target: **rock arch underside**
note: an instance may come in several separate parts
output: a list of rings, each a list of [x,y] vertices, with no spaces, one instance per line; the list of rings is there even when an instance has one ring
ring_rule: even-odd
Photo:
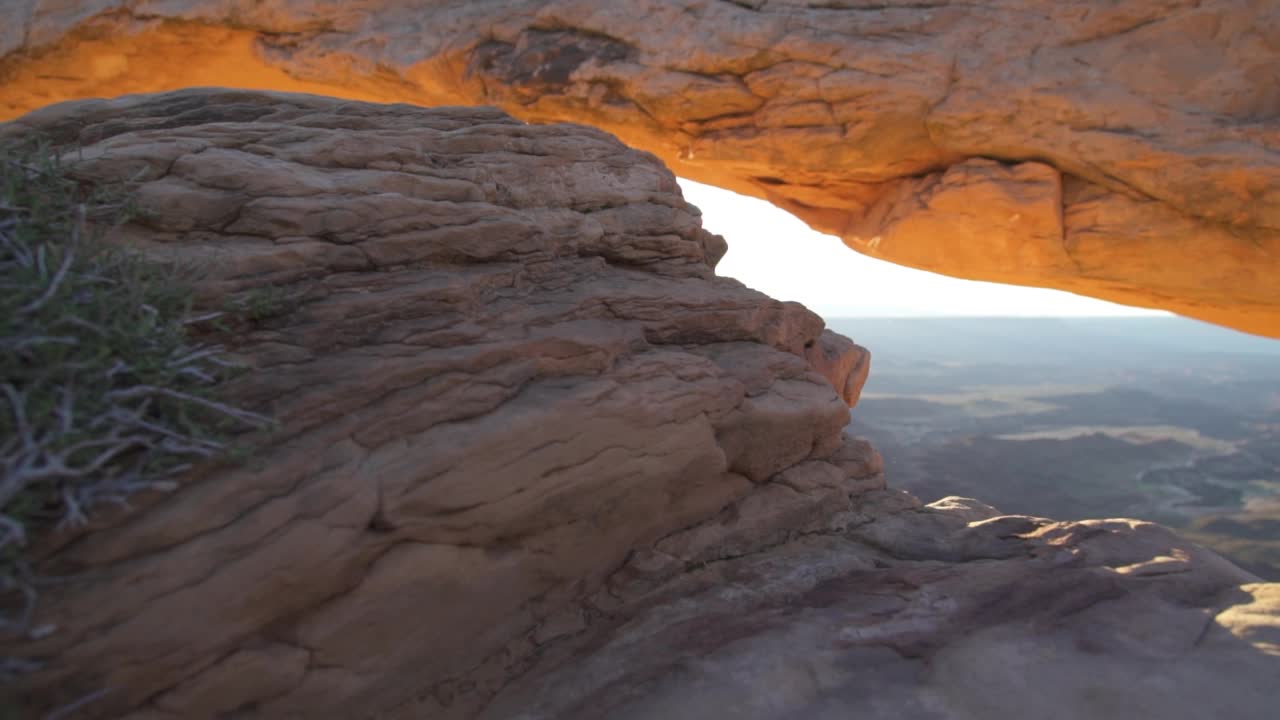
[[[662,158],[677,174],[768,200],[860,251],[894,262],[961,277],[1057,288],[1129,304],[1161,308],[1260,334],[1280,337],[1280,9],[1267,0],[891,2],[852,0],[520,0],[500,2],[184,2],[180,0],[67,2],[6,0],[0,38],[0,119],[61,100],[205,85],[233,85],[435,106],[493,104],[524,120],[588,122]]]
[[[265,287],[288,299],[287,308],[239,327],[228,352],[250,368],[225,386],[228,400],[276,418],[247,461],[198,466],[170,493],[145,493],[81,526],[36,537],[31,552],[44,583],[30,634],[0,636],[3,701],[33,717],[150,720],[201,718],[513,719],[982,720],[998,717],[1271,720],[1280,701],[1280,590],[1160,526],[1132,520],[1062,521],[1006,514],[977,500],[951,497],[928,505],[887,485],[877,451],[844,429],[869,371],[869,353],[798,304],[775,301],[713,271],[726,247],[680,194],[676,173],[770,200],[864,253],[953,275],[1067,289],[1280,337],[1280,6],[1268,0],[1113,2],[642,1],[252,2],[0,0],[0,121],[0,143],[37,132],[76,157],[76,174],[134,188],[139,211],[115,236],[157,257],[201,263],[200,302],[232,308]]]

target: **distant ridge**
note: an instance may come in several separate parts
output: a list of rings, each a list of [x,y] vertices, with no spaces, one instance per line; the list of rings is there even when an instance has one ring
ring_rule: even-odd
[[[871,349],[874,356],[908,358],[919,360],[940,359],[991,362],[1116,362],[1118,357],[1130,356],[1150,361],[1222,354],[1280,357],[1280,340],[1251,335],[1210,324],[1178,317],[827,317],[828,327]]]

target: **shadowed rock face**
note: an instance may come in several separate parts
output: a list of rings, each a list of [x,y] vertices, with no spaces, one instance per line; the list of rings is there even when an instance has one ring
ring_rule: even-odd
[[[1271,0],[1164,0],[1140,3],[1099,3],[1094,0],[877,2],[797,0],[644,0],[614,4],[580,0],[424,3],[384,0],[365,2],[145,2],[43,3],[7,0],[8,23],[0,32],[0,118],[64,99],[212,84],[282,89],[426,104],[495,104],[524,119],[587,121],[661,157],[679,174],[770,200],[863,253],[900,263],[967,278],[1052,287],[1131,304],[1162,308],[1249,331],[1280,336],[1280,82],[1280,6]]]
[[[363,104],[310,96],[207,90],[57,105],[0,128],[0,141],[35,131],[78,147],[76,172],[91,180],[136,182],[140,215],[116,236],[158,257],[203,264],[202,301],[239,307],[269,286],[282,305],[238,322],[231,350],[252,369],[228,388],[231,397],[281,421],[245,464],[199,468],[175,491],[77,533],[49,536],[37,551],[40,571],[68,579],[44,589],[35,623],[58,628],[42,639],[4,638],[0,653],[43,663],[16,686],[34,716],[88,699],[74,718],[192,718],[836,718],[981,719],[1033,712],[1047,718],[1272,718],[1280,627],[1276,588],[1154,525],[1121,520],[1068,523],[1007,515],[969,499],[930,504],[885,487],[880,458],[866,442],[841,434],[868,368],[868,354],[795,303],[779,303],[712,272],[724,241],[706,232],[660,161],[590,127],[523,124],[495,110]]]
[[[203,469],[175,495],[81,537],[54,536],[44,551],[46,572],[84,577],[44,593],[40,623],[54,623],[58,633],[4,651],[53,660],[24,687],[43,710],[108,687],[89,715],[108,718],[134,708],[159,717],[207,717],[248,708],[257,717],[364,717],[452,692],[487,662],[520,665],[535,647],[507,647],[530,635],[548,636],[547,619],[595,592],[632,552],[760,492],[778,493],[780,472],[823,479],[787,493],[801,512],[847,486],[880,486],[875,452],[840,435],[869,364],[866,350],[825,330],[821,319],[798,304],[777,302],[713,272],[725,242],[701,228],[697,210],[683,202],[674,177],[658,160],[590,127],[525,125],[494,109],[429,109],[232,91],[190,92],[60,105],[0,127],[0,143],[37,129],[58,143],[78,143],[76,173],[102,182],[134,181],[141,215],[118,236],[157,256],[206,267],[200,293],[209,306],[252,304],[270,286],[277,317],[245,321],[228,340],[252,370],[229,387],[234,399],[274,415],[281,423],[245,465]]]
[[[552,660],[505,688],[481,716],[533,720],[742,718],[746,720],[845,720],[976,720],[1025,716],[1058,720],[1085,718],[1267,718],[1274,714],[1276,691],[1267,677],[1280,669],[1278,584],[1222,587],[1235,572],[1157,526],[1133,521],[1060,522],[1006,515],[974,501],[951,497],[925,507],[889,490],[858,495],[843,534],[812,535],[757,554],[742,553],[651,584],[633,580],[612,594],[629,618],[606,637],[584,635],[559,651],[581,654],[555,667]]]

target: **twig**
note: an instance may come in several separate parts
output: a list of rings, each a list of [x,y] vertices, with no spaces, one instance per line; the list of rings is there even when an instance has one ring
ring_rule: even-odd
[[[16,311],[18,315],[27,315],[40,309],[53,297],[61,286],[67,275],[75,258],[74,246],[68,246],[64,253],[63,259],[57,271],[45,291],[40,297]]]
[[[73,702],[56,709],[45,716],[44,720],[62,720],[83,707],[101,698],[110,692],[110,688],[103,688],[87,694]]]
[[[110,399],[124,399],[157,395],[192,403],[220,413],[255,427],[266,427],[272,423],[271,418],[254,412],[243,410],[221,403],[187,393],[167,388],[148,385],[141,385],[114,391],[107,394]]]

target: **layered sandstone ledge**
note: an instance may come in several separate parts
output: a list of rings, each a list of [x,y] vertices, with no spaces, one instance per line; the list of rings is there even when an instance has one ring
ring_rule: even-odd
[[[313,96],[198,90],[50,107],[0,128],[0,141],[37,131],[74,150],[76,172],[92,180],[135,183],[141,213],[116,236],[158,257],[197,261],[209,271],[200,290],[210,306],[268,289],[287,303],[237,329],[234,352],[252,369],[228,388],[231,397],[280,420],[246,463],[202,468],[171,494],[154,496],[75,535],[51,535],[38,550],[39,571],[65,579],[43,589],[37,624],[58,629],[39,639],[4,638],[0,653],[44,664],[14,687],[36,713],[87,701],[73,718],[215,718],[909,718],[1272,718],[1280,656],[1280,596],[1269,586],[1156,525],[1120,520],[1067,523],[1004,515],[976,501],[953,499],[928,506],[885,486],[876,452],[842,431],[867,371],[868,354],[798,304],[777,302],[713,273],[724,240],[706,232],[660,161],[592,128],[525,125],[495,110],[363,104]]]
[[[1280,8],[1270,0],[1166,0],[1144,3],[1098,3],[1093,0],[873,2],[859,0],[651,0],[610,4],[587,0],[428,3],[382,0],[353,4],[336,2],[205,3],[182,1],[63,3],[9,0],[0,34],[0,117],[10,117],[58,100],[207,85],[267,88],[423,104],[493,104],[523,119],[586,121],[660,156],[680,175],[770,200],[859,251],[892,261],[961,277],[1057,288],[1131,304],[1160,308],[1280,338]]]
[[[88,572],[84,580],[46,593],[41,621],[61,630],[19,653],[55,659],[30,687],[45,700],[67,702],[100,686],[113,689],[95,708],[202,717],[252,704],[263,717],[324,716],[323,707],[386,709],[469,673],[568,605],[593,593],[633,552],[747,497],[778,492],[782,470],[835,485],[879,481],[871,461],[840,465],[833,454],[872,451],[840,436],[869,364],[866,351],[823,329],[822,319],[795,303],[780,303],[713,273],[725,241],[705,231],[661,162],[599,131],[577,126],[528,126],[492,109],[424,109],[230,91],[191,92],[55,106],[0,128],[0,142],[33,132],[70,146],[77,174],[99,181],[135,183],[140,216],[117,236],[158,256],[208,268],[200,291],[208,308],[267,289],[289,306],[231,337],[235,353],[253,368],[230,388],[232,398],[276,417],[280,426],[243,466],[208,470],[143,513],[75,539],[57,538],[44,568],[51,574]],[[834,492],[824,484],[789,492],[802,505]]]

